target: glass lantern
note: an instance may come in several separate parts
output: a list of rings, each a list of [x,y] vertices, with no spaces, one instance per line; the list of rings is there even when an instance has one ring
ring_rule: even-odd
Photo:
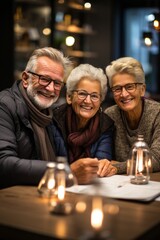
[[[132,184],[148,184],[150,178],[149,171],[151,163],[151,156],[149,148],[147,144],[144,140],[144,139],[143,135],[138,135],[137,140],[133,145],[131,150],[131,154],[130,159],[128,162],[129,166],[128,174],[131,176],[130,181]]]
[[[56,188],[59,174],[60,168],[63,169],[64,179],[65,180],[64,185],[65,188],[68,187],[75,185],[77,185],[77,181],[70,168],[66,157],[62,157],[60,156],[56,158],[56,162],[48,162],[46,170],[43,176],[38,185],[38,186],[37,190],[41,197],[47,197],[49,198],[55,195]]]
[[[76,178],[72,172],[68,163],[67,158],[62,156],[58,156],[56,159],[57,165],[57,169],[58,171],[58,166],[64,166],[65,172],[65,185],[67,188],[72,186],[74,185],[78,185],[77,179]],[[58,165],[59,164],[61,165]]]
[[[53,214],[59,214],[66,215],[71,213],[74,209],[74,205],[71,201],[69,202],[66,197],[66,188],[75,185],[77,185],[77,181],[73,174],[72,173],[67,162],[65,158],[59,157],[58,157],[56,166],[55,171],[55,190],[53,195],[51,196],[50,201],[50,212]]]
[[[67,201],[66,196],[66,188],[77,185],[77,180],[73,174],[71,170],[66,157],[62,157],[60,156],[56,158],[56,162],[50,162],[47,164],[47,168],[43,176],[38,185],[37,189],[40,195],[40,196],[49,198],[48,199],[49,206],[51,214],[52,213],[59,214],[67,214],[71,213],[74,207],[72,203]]]
[[[43,176],[38,185],[38,188],[37,189],[41,197],[47,197],[49,198],[53,193],[54,195],[55,187],[55,173],[56,163],[54,162],[51,162],[47,163],[47,168]]]

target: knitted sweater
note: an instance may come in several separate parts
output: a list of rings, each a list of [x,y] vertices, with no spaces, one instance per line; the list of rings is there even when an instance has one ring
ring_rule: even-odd
[[[125,121],[124,115],[122,110],[116,105],[110,107],[105,110],[105,113],[113,119],[116,127],[114,138],[115,148],[114,152],[115,154],[115,160],[121,163],[116,164],[118,171],[119,174],[124,173],[126,173],[126,162],[129,156],[129,152],[131,151],[131,147],[136,140],[138,134],[143,134],[145,142],[147,143],[150,149],[153,159],[153,172],[160,171],[160,103],[157,102],[152,100],[147,99],[143,99],[144,103],[143,112],[137,128],[133,130],[128,127],[127,121]]]

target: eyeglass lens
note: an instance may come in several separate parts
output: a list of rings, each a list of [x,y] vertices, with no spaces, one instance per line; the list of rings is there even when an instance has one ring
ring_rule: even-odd
[[[114,94],[120,94],[122,92],[123,88],[128,92],[131,92],[135,91],[137,84],[143,84],[141,83],[129,83],[131,84],[127,84],[123,86],[115,86],[111,88],[111,89]]]
[[[99,101],[100,97],[101,96],[97,93],[89,93],[85,91],[79,90],[75,90],[73,91],[77,92],[78,98],[82,100],[86,99],[88,95],[89,95],[92,101],[94,102]]]
[[[32,74],[38,77],[39,84],[46,87],[52,82],[54,83],[54,88],[58,90],[62,88],[63,84],[64,83],[58,80],[54,80],[46,77],[42,75],[40,75],[36,73],[29,71],[27,72],[31,74]]]

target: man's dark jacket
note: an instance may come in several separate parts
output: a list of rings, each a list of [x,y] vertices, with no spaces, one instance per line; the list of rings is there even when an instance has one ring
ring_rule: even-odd
[[[21,81],[16,81],[11,88],[4,90],[0,93],[0,188],[2,188],[14,185],[37,185],[45,171],[47,162],[42,160],[40,160],[38,147],[36,144],[36,136],[34,136],[33,130],[30,121],[28,110],[23,98],[19,90],[18,86]]]

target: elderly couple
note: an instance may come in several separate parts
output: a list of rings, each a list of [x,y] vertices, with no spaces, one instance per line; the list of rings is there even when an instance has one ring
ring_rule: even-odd
[[[59,51],[50,47],[45,47],[34,51],[27,64],[25,69],[22,74],[22,79],[15,82],[11,88],[3,90],[0,94],[0,188],[3,188],[15,185],[37,185],[45,171],[47,162],[56,160],[56,156],[66,156],[71,169],[74,174],[77,178],[79,184],[86,184],[90,182],[96,177],[105,177],[117,174],[126,173],[126,162],[131,146],[136,139],[138,133],[143,134],[145,140],[149,146],[153,157],[153,171],[160,171],[160,103],[151,100],[145,99],[145,77],[143,69],[141,65],[136,59],[129,57],[124,57],[116,60],[106,67],[106,74],[100,69],[88,64],[82,64],[75,68],[68,74],[68,69],[71,69],[72,62]],[[107,76],[109,81],[109,86],[112,92],[116,104],[102,111],[101,104],[105,98],[107,91]],[[63,82],[67,75],[66,84],[66,103],[53,109],[53,105],[57,100],[64,84]]]

